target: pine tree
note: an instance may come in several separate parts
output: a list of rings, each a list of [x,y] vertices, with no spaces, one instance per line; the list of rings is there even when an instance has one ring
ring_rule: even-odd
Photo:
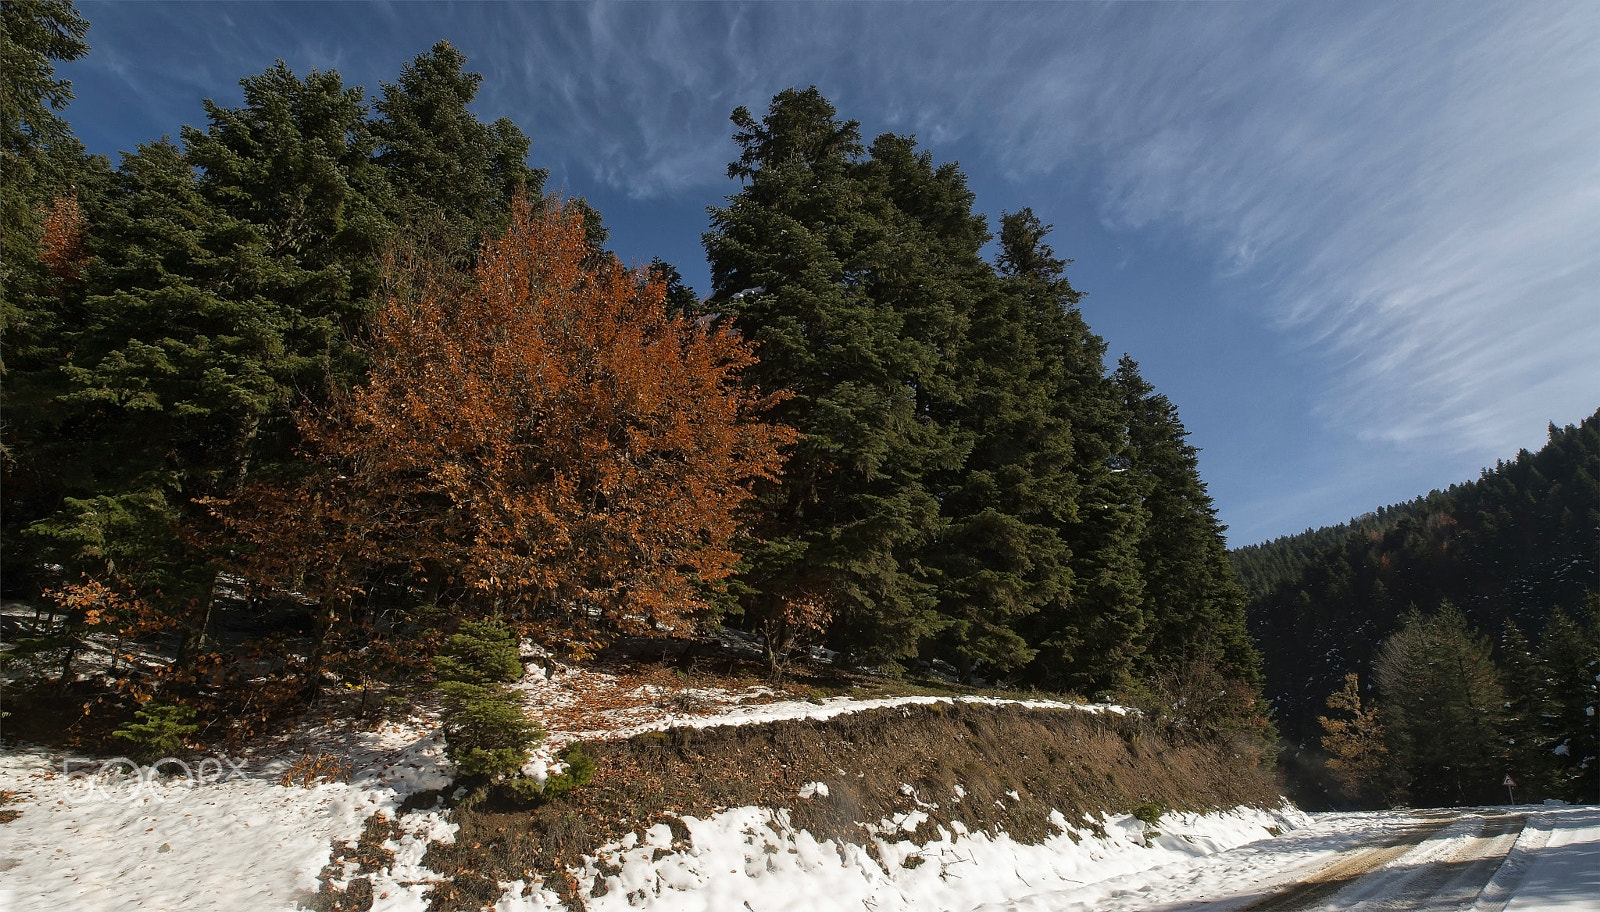
[[[1551,611],[1559,606],[1570,618],[1580,613],[1588,592],[1600,585],[1600,569],[1592,558],[1594,529],[1600,526],[1600,411],[1573,426],[1549,428],[1549,441],[1536,453],[1524,452],[1483,472],[1480,478],[1382,509],[1342,524],[1233,552],[1236,565],[1251,582],[1250,623],[1264,650],[1267,685],[1286,733],[1297,740],[1312,731],[1317,709],[1347,670],[1368,668],[1376,644],[1397,629],[1401,608],[1450,600],[1458,605],[1474,627],[1499,630],[1510,620],[1531,639],[1537,640]]]
[[[1163,664],[1204,655],[1216,658],[1226,675],[1259,684],[1259,659],[1245,626],[1244,599],[1228,561],[1222,526],[1199,472],[1198,450],[1186,441],[1188,433],[1180,421],[1176,407],[1140,376],[1137,363],[1125,355],[1113,376],[1128,414],[1132,462],[1128,472],[1136,479],[1148,518],[1138,547],[1144,588],[1145,641],[1142,665],[1148,674]]]
[[[525,165],[530,141],[514,123],[504,117],[486,126],[468,108],[476,96],[483,76],[463,71],[467,58],[447,41],[441,41],[406,65],[396,83],[384,85],[374,108],[379,117],[372,126],[376,160],[393,191],[394,221],[405,226],[410,237],[452,259],[469,259],[481,238],[502,231],[510,214],[511,200],[519,193],[533,199],[540,199],[547,172]]]
[[[1389,750],[1402,774],[1401,793],[1415,803],[1427,805],[1463,804],[1495,800],[1504,771],[1503,733],[1505,696],[1485,638],[1472,631],[1460,610],[1446,602],[1432,617],[1411,613],[1400,630],[1383,642],[1374,665],[1373,676],[1385,711]]]
[[[950,186],[951,173],[942,178],[900,138],[882,138],[865,160],[856,122],[839,122],[831,105],[814,89],[780,92],[760,122],[742,106],[733,115],[741,158],[729,166],[729,176],[746,182],[725,208],[712,211],[712,230],[704,236],[714,287],[709,306],[760,347],[761,362],[746,378],[766,389],[783,388],[794,393],[774,414],[805,435],[789,460],[784,482],[763,492],[755,534],[761,543],[748,557],[746,610],[755,617],[780,610],[786,599],[823,597],[835,609],[834,641],[866,660],[908,659],[939,626],[935,574],[917,559],[942,527],[939,505],[927,482],[931,472],[960,465],[963,443],[932,411],[948,394],[948,363],[961,334],[958,292],[922,262],[938,254],[937,233],[897,206],[893,183],[900,179]],[[969,247],[975,236],[969,214],[956,224]]]

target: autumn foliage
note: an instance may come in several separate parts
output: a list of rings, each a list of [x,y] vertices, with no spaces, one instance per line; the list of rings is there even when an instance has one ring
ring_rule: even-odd
[[[730,546],[752,483],[775,476],[793,431],[760,420],[772,399],[738,385],[739,373],[755,361],[751,345],[711,321],[667,314],[664,285],[590,247],[578,208],[518,199],[506,234],[484,244],[470,282],[414,264],[391,268],[392,296],[374,324],[368,382],[320,408],[302,410],[297,421],[315,471],[294,481],[258,486],[216,508],[221,518],[253,546],[246,572],[325,601],[327,624],[375,571],[408,573],[425,596],[465,617],[503,616],[543,640],[580,654],[618,633],[685,629],[731,572],[738,556]]]
[[[54,200],[48,210],[42,213],[42,235],[40,245],[40,260],[54,277],[61,280],[73,280],[78,277],[88,256],[85,238],[85,225],[76,196],[68,195]]]

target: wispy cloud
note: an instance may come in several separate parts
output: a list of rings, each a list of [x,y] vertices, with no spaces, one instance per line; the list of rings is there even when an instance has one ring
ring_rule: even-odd
[[[1488,460],[1538,433],[1547,419],[1575,420],[1600,401],[1600,77],[1600,11],[1588,4],[1248,6],[915,5],[590,6],[581,18],[541,5],[511,7],[524,24],[504,29],[495,60],[517,45],[528,63],[517,79],[495,86],[496,106],[533,103],[536,143],[636,198],[718,189],[731,150],[726,116],[736,103],[757,108],[785,85],[819,83],[845,114],[887,127],[982,151],[968,168],[997,168],[1023,183],[1088,174],[1106,224],[1116,229],[1175,233],[1212,254],[1218,274],[1303,348],[1329,380],[1317,398],[1320,417],[1340,434],[1417,451],[1468,453]]]
[[[1330,433],[1392,453],[1446,453],[1490,461],[1513,445],[1535,445],[1545,420],[1576,421],[1600,401],[1600,37],[1600,9],[1590,2],[1390,4],[565,4],[87,5],[90,19],[162,46],[109,48],[101,62],[127,79],[126,95],[153,109],[179,89],[197,99],[283,56],[300,70],[333,65],[371,90],[440,36],[453,40],[487,76],[477,106],[486,116],[511,116],[533,137],[533,160],[577,188],[598,185],[640,201],[714,200],[728,189],[723,167],[734,154],[727,116],[737,104],[759,110],[782,87],[815,84],[867,130],[914,132],[942,158],[957,148],[969,173],[1007,174],[1022,193],[1069,181],[1091,188],[1099,219],[1112,230],[1171,238],[1209,257],[1221,286],[1299,345],[1320,386],[1312,401]]]
[[[1336,380],[1320,399],[1325,420],[1360,438],[1493,455],[1551,419],[1575,420],[1600,404],[1600,114],[1600,12],[1588,5],[1485,6],[1390,6],[1353,16],[1348,8],[1138,8],[1104,25],[1096,47],[1070,47],[1040,65],[999,111],[994,155],[1026,175],[1087,166],[1099,168],[1103,219],[1134,229],[1178,224],[1213,252],[1220,269],[1249,279],[1266,314],[1326,363]]]

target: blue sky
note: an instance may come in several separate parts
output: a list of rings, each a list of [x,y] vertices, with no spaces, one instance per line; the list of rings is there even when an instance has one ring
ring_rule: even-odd
[[[200,99],[239,103],[238,81],[282,59],[298,73],[331,68],[371,92],[439,38],[451,40],[486,78],[475,108],[485,121],[507,115],[534,139],[529,162],[552,171],[551,188],[586,197],[602,211],[624,260],[669,259],[704,293],[706,210],[737,189],[724,172],[734,153],[728,114],[741,103],[758,112],[783,87],[816,85],[868,135],[913,132],[938,161],[959,160],[990,220],[1026,205],[1051,224],[1090,324],[1178,405],[1234,546],[1325,525],[1474,476],[1485,466],[1543,444],[1547,422],[1574,423],[1600,407],[1600,6],[1592,3],[1227,4],[161,3],[88,3],[90,56],[61,68],[78,93],[66,116],[91,150],[110,154],[205,121]]]

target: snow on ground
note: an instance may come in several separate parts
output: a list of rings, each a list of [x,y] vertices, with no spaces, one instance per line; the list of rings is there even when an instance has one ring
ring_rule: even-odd
[[[283,783],[290,761],[218,756],[161,762],[155,774],[124,759],[78,758],[32,752],[0,753],[0,791],[14,793],[3,808],[19,814],[0,826],[0,912],[95,912],[132,909],[181,911],[286,909],[318,890],[317,876],[329,861],[331,840],[354,841],[374,812],[394,816],[400,803],[413,791],[446,786],[449,770],[435,735],[415,726],[390,725],[353,739],[348,755],[363,766],[351,770],[348,781],[310,781],[309,787]],[[402,836],[385,844],[396,856],[395,866],[373,884],[392,901],[386,908],[420,910],[429,875],[418,867],[429,840],[449,840],[453,827],[437,812],[419,811],[401,817]]]
[[[408,794],[447,786],[451,771],[443,755],[435,716],[424,712],[402,723],[386,723],[373,732],[311,723],[242,757],[185,758],[186,765],[161,764],[162,776],[139,770],[129,761],[64,757],[28,751],[0,752],[0,791],[16,794],[3,808],[21,815],[0,827],[0,912],[97,912],[101,910],[232,910],[288,909],[315,891],[333,840],[353,844],[370,816],[381,811],[392,818]],[[669,727],[756,724],[782,719],[827,718],[848,712],[915,703],[950,702],[952,698],[910,697],[869,700],[799,700],[765,686],[691,687],[671,673],[605,672],[550,663],[532,671],[516,686],[527,694],[530,711],[549,734],[528,771],[542,775],[560,749],[576,740],[624,737]],[[401,818],[402,837],[385,843],[396,863],[373,881],[376,912],[405,912],[424,908],[422,895],[437,876],[420,866],[429,839],[448,840],[453,829],[440,811],[414,811]],[[343,767],[328,777],[285,783],[297,758],[338,757]],[[1003,703],[1092,711],[1124,711],[1118,707],[960,697],[968,702]]]
[[[1234,909],[1308,876],[1364,844],[1399,838],[1418,821],[1408,812],[1306,816],[1292,809],[1164,816],[1154,834],[1132,817],[1069,821],[1057,814],[1058,835],[1037,846],[954,827],[926,846],[903,841],[924,819],[917,811],[877,823],[871,851],[795,831],[785,811],[746,807],[684,821],[692,838],[679,844],[664,825],[605,848],[574,874],[608,887],[587,909],[814,911],[1111,912],[1183,907],[1204,899],[1211,910]],[[165,764],[166,778],[128,774],[128,765],[17,751],[0,753],[0,811],[21,813],[0,826],[0,912],[98,912],[102,910],[289,910],[310,898],[335,840],[351,845],[375,812],[393,817],[406,795],[449,783],[435,719],[425,714],[368,732],[309,725],[247,757],[190,759],[188,768]],[[959,700],[1079,711],[1124,712],[1120,707],[966,697],[800,700],[763,686],[692,687],[670,674],[609,673],[551,665],[518,684],[549,736],[535,765],[541,772],[555,751],[575,740],[624,737],[647,730],[821,718],[879,707]],[[1600,909],[1600,810],[1593,808],[1525,808],[1529,821],[1473,912],[1571,912]],[[429,841],[449,841],[454,829],[443,810],[420,810],[401,816],[399,836],[384,843],[395,860],[373,879],[374,912],[422,912],[425,893],[437,875],[421,866]],[[554,893],[520,882],[509,884],[496,912],[559,909]],[[334,753],[349,765],[331,777],[290,782],[295,759]],[[1439,852],[1440,840],[1463,838],[1454,822],[1416,850]],[[797,799],[827,794],[809,785]],[[348,865],[337,887],[357,873]]]
[[[682,727],[704,728],[727,725],[750,725],[802,719],[824,720],[847,713],[900,706],[958,702],[1091,712],[1127,713],[1126,708],[1112,704],[1085,704],[1051,700],[1017,700],[975,696],[904,696],[869,699],[846,697],[798,699],[764,685],[712,687],[692,687],[666,670],[643,673],[631,671],[603,672],[590,667],[575,667],[552,663],[546,668],[536,667],[514,687],[523,692],[531,715],[547,734],[526,771],[537,778],[560,750],[575,741],[625,739],[648,731]]]
[[[1504,912],[1593,912],[1600,907],[1600,808],[1583,807],[1560,810],[1545,809],[1532,816],[1527,827],[1491,886],[1510,894]]]
[[[940,829],[940,839],[921,845],[892,838],[910,832],[926,818],[919,812],[880,822],[871,852],[857,845],[818,840],[788,825],[788,813],[744,806],[706,818],[684,817],[691,839],[677,845],[665,824],[603,848],[578,875],[581,883],[602,874],[607,891],[587,903],[588,912],[619,912],[636,909],[678,912],[713,912],[748,909],[760,912],[924,912],[973,909],[996,900],[1019,898],[1175,863],[1270,836],[1269,827],[1281,830],[1303,824],[1308,818],[1291,808],[1269,811],[1246,809],[1211,815],[1173,815],[1160,821],[1161,835],[1148,839],[1145,825],[1131,817],[1105,817],[1098,821],[1106,836],[1095,837],[1088,820],[1075,827],[1057,814],[1058,834],[1037,845],[1019,844],[1008,836]],[[558,908],[553,894],[517,883],[502,898],[495,912],[530,912]]]
[[[1408,810],[1379,812],[1315,814],[1303,828],[1227,851],[1101,879],[1075,888],[1040,891],[1030,896],[968,907],[971,912],[1133,912],[1193,909],[1222,912],[1244,908],[1356,855],[1361,848],[1398,841],[1417,826],[1420,818]],[[1384,866],[1396,873],[1387,879],[1371,875],[1314,904],[1302,903],[1294,908],[1329,910],[1381,908],[1383,889],[1435,865],[1450,868],[1485,816],[1523,813],[1529,818],[1506,860],[1480,895],[1460,905],[1430,905],[1426,907],[1479,912],[1590,912],[1600,909],[1600,809],[1589,807],[1524,807],[1461,810],[1459,817],[1413,847],[1397,849]],[[1443,811],[1424,813],[1437,818]]]

